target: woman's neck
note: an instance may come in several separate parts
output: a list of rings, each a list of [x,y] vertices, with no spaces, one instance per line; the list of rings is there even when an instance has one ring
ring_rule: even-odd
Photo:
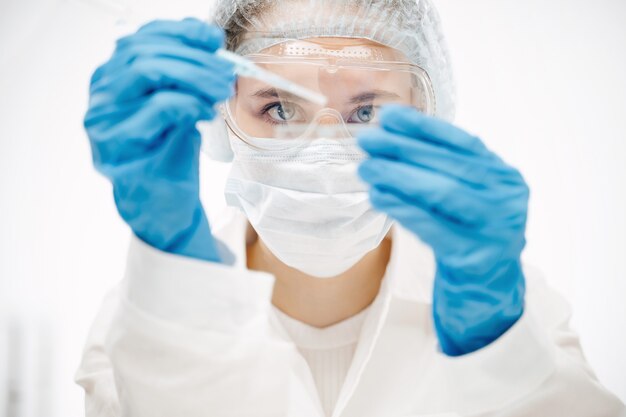
[[[257,238],[247,245],[247,268],[272,273],[276,279],[273,291],[272,303],[282,311],[293,318],[315,327],[326,327],[351,317],[370,305],[378,293],[391,254],[391,235],[390,232],[377,248],[365,255],[360,261],[347,271],[333,278],[316,278],[288,266],[283,263]]]

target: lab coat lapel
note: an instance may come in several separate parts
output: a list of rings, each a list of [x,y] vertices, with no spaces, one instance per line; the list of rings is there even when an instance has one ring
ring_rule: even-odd
[[[377,365],[389,363],[396,357],[418,359],[420,349],[429,348],[434,351],[434,347],[425,345],[425,341],[433,339],[419,333],[421,329],[428,328],[422,321],[430,322],[430,308],[434,270],[434,258],[430,249],[407,231],[394,224],[392,235],[392,255],[380,290],[363,325],[354,357],[333,413],[333,417],[343,417],[346,410],[350,408],[349,403],[355,396],[378,397],[377,392],[368,392],[368,385],[363,379],[367,369],[373,361]],[[405,385],[408,390],[418,382],[418,375],[413,376],[398,372],[398,379],[391,368],[393,379],[388,382],[394,386],[401,387]],[[394,416],[393,409],[400,411],[412,405],[406,401],[390,401],[386,407],[389,416]],[[394,351],[390,352],[386,349],[377,349],[382,332],[386,334],[385,338],[393,342]],[[416,373],[419,368],[416,364],[403,363],[400,368],[412,368]],[[404,376],[408,376],[408,381],[398,381]],[[381,384],[378,379],[375,384]],[[394,356],[388,357],[389,352]]]

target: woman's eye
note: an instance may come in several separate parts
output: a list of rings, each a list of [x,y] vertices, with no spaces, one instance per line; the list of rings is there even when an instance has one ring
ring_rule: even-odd
[[[297,109],[295,105],[288,103],[275,103],[272,107],[267,110],[267,114],[276,122],[287,122],[291,121],[295,117],[297,113]]]
[[[373,105],[366,105],[368,106],[363,106],[357,109],[350,117],[347,121],[350,123],[369,123],[374,120],[376,111]]]

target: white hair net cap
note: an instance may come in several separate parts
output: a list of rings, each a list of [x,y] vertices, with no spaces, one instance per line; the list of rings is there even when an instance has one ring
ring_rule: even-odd
[[[436,101],[436,116],[449,121],[455,118],[455,87],[449,53],[444,38],[438,13],[431,0],[297,0],[293,1],[269,0],[216,0],[213,16],[214,23],[226,30],[226,48],[242,55],[258,52],[265,48],[290,39],[302,39],[314,37],[343,37],[364,38],[396,49],[402,52],[413,62],[425,70],[431,79]],[[214,159],[225,160],[232,158],[232,153],[225,152],[224,144],[204,147]],[[226,131],[225,123],[214,123],[213,133],[224,137],[211,137],[211,143],[227,139],[226,134],[217,131]]]

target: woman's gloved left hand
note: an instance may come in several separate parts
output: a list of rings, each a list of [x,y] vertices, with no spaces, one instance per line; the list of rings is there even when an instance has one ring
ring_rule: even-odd
[[[442,350],[450,356],[462,355],[482,348],[494,341],[515,323],[523,313],[525,284],[519,257],[525,245],[525,229],[529,190],[521,174],[487,149],[479,139],[441,120],[427,116],[409,107],[392,105],[381,108],[380,126],[359,132],[359,143],[370,156],[359,168],[360,177],[371,185],[370,198],[375,208],[388,214],[432,247],[436,258],[437,268],[434,287],[433,313],[435,327]]]

